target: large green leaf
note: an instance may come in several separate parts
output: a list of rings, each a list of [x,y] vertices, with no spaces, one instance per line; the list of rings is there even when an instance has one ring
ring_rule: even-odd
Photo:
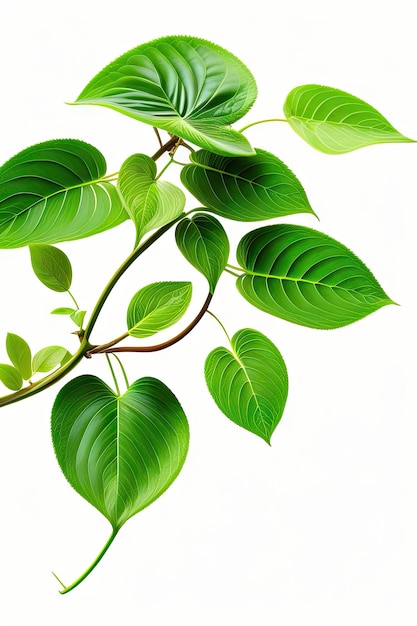
[[[128,306],[127,319],[128,333],[132,336],[138,338],[142,338],[150,336],[176,323],[184,314],[187,309],[191,299],[192,289],[192,284],[189,282],[160,282],[148,285],[139,290],[132,299]]]
[[[52,408],[52,436],[55,452],[62,471],[73,488],[104,515],[115,529],[119,529],[127,520],[157,499],[172,483],[180,471],[187,454],[189,439],[189,429],[187,419],[177,399],[161,381],[153,378],[143,378],[133,383],[123,395],[118,396],[99,378],[88,374],[72,380],[59,393]]]
[[[155,162],[149,156],[142,154],[135,154],[128,158],[122,165],[118,179],[118,187],[126,209],[135,224],[137,231],[137,244],[144,234],[154,229],[165,225],[180,215],[184,208],[186,200],[185,195],[182,190],[169,182],[156,180],[157,170]]]
[[[72,278],[72,269],[71,264],[66,254],[60,249],[50,245],[44,244],[33,244],[29,246],[32,267],[36,276],[42,283],[50,289],[59,292],[63,292],[68,291],[71,286]]]
[[[220,154],[252,154],[253,150],[245,137],[227,126],[244,116],[256,99],[257,92],[255,80],[245,65],[227,50],[205,40],[187,36],[171,36],[157,39],[141,45],[120,56],[95,76],[78,97],[74,104],[103,105],[136,119],[167,131],[199,146]]]
[[[23,381],[22,377],[20,373],[16,368],[11,365],[7,364],[0,364],[0,380],[5,386],[14,391],[18,390],[22,387]]]
[[[239,221],[257,221],[299,213],[313,213],[302,185],[288,167],[277,157],[263,150],[257,149],[255,156],[241,157],[224,157],[205,151],[199,151],[191,155],[192,164],[184,167],[181,173],[181,179],[185,187],[207,208],[220,216]]]
[[[198,214],[191,219],[187,218],[183,219],[177,226],[175,235],[177,244],[182,253],[191,264],[206,277],[209,283],[210,293],[213,293],[221,274],[224,270],[228,260],[230,247],[227,235],[223,227],[217,219],[210,215]]]
[[[247,234],[240,241],[237,252],[238,261],[245,273],[237,279],[238,290],[251,304],[266,312],[292,322],[313,328],[328,329],[340,327],[354,322],[388,304],[393,304],[366,265],[345,246],[324,234],[306,227],[291,225],[275,225],[258,229]]]
[[[0,168],[0,248],[14,248],[36,243],[53,243],[83,238],[113,228],[128,218],[115,188],[111,183],[101,180],[106,171],[106,164],[103,156],[96,148],[84,142],[71,139],[60,139],[43,142],[30,147],[17,154]]]
[[[284,113],[290,125],[305,141],[318,150],[330,154],[342,154],[371,144],[408,142],[413,141],[400,133],[374,108],[360,99],[350,94],[335,88],[312,84],[297,87],[290,92],[284,104]]]
[[[270,443],[270,438],[282,415],[285,406],[288,390],[288,378],[285,363],[279,351],[267,337],[254,329],[244,329],[237,332],[231,339],[232,352],[222,347],[214,349],[208,356],[205,365],[205,377],[211,395],[222,412],[234,422]]]
[[[6,350],[11,362],[25,380],[29,380],[32,375],[32,360],[30,347],[24,339],[18,335],[11,333],[7,333],[6,340]]]

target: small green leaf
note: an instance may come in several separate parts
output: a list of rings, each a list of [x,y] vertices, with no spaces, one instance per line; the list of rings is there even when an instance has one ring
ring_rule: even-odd
[[[141,121],[167,131],[199,146],[217,153],[244,155],[253,154],[253,150],[244,136],[228,127],[245,115],[256,99],[257,91],[255,80],[246,66],[230,52],[208,41],[188,36],[170,36],[157,39],[141,45],[120,56],[96,75],[84,89],[74,104],[88,104],[105,106]]]
[[[266,151],[257,149],[255,156],[241,157],[224,157],[205,151],[198,151],[190,156],[192,164],[184,167],[181,172],[181,179],[187,190],[195,196],[203,206],[220,216],[239,221],[259,221],[299,213],[313,213],[302,185],[291,171],[280,159]]]
[[[127,314],[127,321],[128,333],[132,336],[138,338],[142,338],[150,336],[176,323],[184,314],[187,309],[191,299],[192,291],[192,284],[189,282],[157,282],[144,287],[137,292],[129,304]]]
[[[55,368],[56,366],[61,365],[68,361],[71,356],[67,349],[59,346],[49,346],[38,351],[33,358],[32,365],[33,373],[40,372],[47,372]]]
[[[284,104],[284,113],[289,123],[296,133],[312,146],[318,150],[328,154],[340,154],[374,144],[408,142],[414,141],[401,134],[374,108],[360,99],[350,94],[335,88],[312,84],[297,87],[290,92]]]
[[[302,226],[288,225],[275,225],[261,228],[244,235],[238,246],[237,259],[245,273],[237,279],[237,288],[246,300],[259,309],[288,321],[313,328],[324,329],[338,328],[354,322],[393,302],[385,293],[366,265],[346,247],[323,233]]]
[[[22,387],[23,381],[22,377],[19,371],[14,367],[8,364],[0,364],[0,381],[8,388],[14,391],[18,390]]]
[[[8,333],[6,337],[6,347],[7,353],[12,363],[25,380],[30,380],[32,373],[32,361],[30,348],[26,341],[21,337],[12,333]]]
[[[177,246],[188,261],[199,271],[206,277],[209,283],[210,293],[213,293],[220,277],[225,268],[228,259],[230,248],[227,235],[223,227],[217,219],[210,215],[198,214],[191,219],[187,218],[183,219],[177,226],[175,235]]]
[[[118,396],[99,378],[85,374],[69,382],[59,393],[53,406],[51,427],[53,443],[58,462],[65,476],[74,489],[104,515],[115,529],[119,529],[127,520],[157,499],[172,483],[180,471],[185,460],[189,442],[189,427],[184,411],[173,393],[159,380],[152,378],[143,378],[133,383],[123,395]]]
[[[86,313],[86,311],[84,310],[77,310],[70,314],[70,319],[80,328],[82,327]]]
[[[52,311],[51,310],[51,314],[60,315],[70,315],[76,312],[76,310],[72,308],[64,307],[60,307],[62,308],[57,308]]]
[[[126,210],[135,224],[137,231],[137,237],[136,246],[145,233],[168,223],[180,215],[184,208],[186,200],[184,192],[172,183],[156,180],[157,171],[155,161],[143,154],[135,154],[128,158],[121,167],[118,179],[118,188]]]
[[[205,376],[209,391],[219,408],[227,417],[240,426],[259,436],[268,443],[283,413],[288,393],[288,378],[285,363],[279,351],[269,339],[258,331],[250,329],[244,329],[237,332],[231,339],[232,352],[222,347],[216,348],[208,355],[205,365]]]
[[[47,287],[52,290],[59,292],[64,292],[69,290],[72,280],[72,269],[71,264],[66,254],[60,249],[50,245],[44,244],[32,244],[29,247],[33,271],[39,280]]]
[[[81,141],[70,139],[58,139],[37,144],[20,152],[0,167],[0,248],[14,248],[36,243],[54,243],[79,239],[93,235],[117,226],[128,218],[115,187],[110,183],[102,179],[106,171],[106,165],[103,155],[91,145]]]

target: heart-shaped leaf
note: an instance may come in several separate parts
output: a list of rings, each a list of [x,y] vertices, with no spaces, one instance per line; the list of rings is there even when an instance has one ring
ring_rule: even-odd
[[[22,377],[20,373],[16,368],[11,365],[7,364],[0,364],[0,381],[8,388],[14,391],[18,390],[22,387],[23,381]]]
[[[40,372],[46,372],[50,371],[59,365],[62,365],[70,359],[72,355],[66,348],[59,346],[48,346],[38,351],[33,358],[32,365],[33,373]]]
[[[123,164],[120,171],[118,181],[118,188],[126,210],[135,224],[137,231],[136,246],[145,233],[165,225],[180,215],[184,208],[186,200],[185,195],[182,190],[169,182],[156,180],[157,171],[155,162],[145,154],[135,154],[128,158]]]
[[[288,167],[277,157],[263,150],[257,149],[255,156],[241,157],[224,157],[205,151],[199,151],[191,155],[192,164],[184,167],[181,172],[181,179],[184,185],[199,201],[202,205],[220,216],[239,221],[257,221],[299,213],[313,213],[302,185]]]
[[[210,215],[198,214],[191,219],[187,218],[183,219],[177,226],[175,236],[178,247],[187,260],[199,271],[206,277],[209,283],[210,293],[213,293],[219,279],[227,264],[230,248],[227,235],[223,227],[217,219]]]
[[[129,335],[138,338],[142,338],[150,336],[176,323],[184,314],[187,309],[191,299],[192,291],[192,284],[189,282],[161,282],[148,285],[138,291],[129,304],[127,314],[127,323]]]
[[[106,170],[106,164],[103,156],[96,148],[84,142],[71,139],[61,139],[48,141],[29,147],[13,157],[0,168],[0,248],[14,248],[36,243],[55,243],[83,238],[117,226],[128,217],[122,205],[116,189],[111,183],[102,180]]]
[[[284,104],[284,113],[290,125],[305,141],[318,150],[328,154],[342,154],[366,146],[383,143],[414,142],[400,133],[374,108],[362,100],[350,94],[335,88],[312,84],[297,87],[290,92]]]
[[[245,136],[227,127],[245,115],[255,101],[257,93],[255,80],[245,65],[227,50],[205,40],[187,36],[171,36],[157,39],[132,49],[115,60],[94,77],[81,93],[74,104],[102,105],[178,136],[199,146],[220,154],[252,155],[253,151]]]
[[[18,335],[9,332],[6,337],[6,350],[11,362],[25,380],[30,380],[32,373],[32,360],[30,347],[24,339]]]
[[[232,352],[222,347],[214,349],[208,356],[205,365],[205,376],[209,391],[221,411],[232,421],[260,437],[269,443],[272,434],[282,416],[288,392],[288,378],[285,363],[279,351],[267,337],[254,329],[244,329],[237,332],[231,339]]]
[[[187,454],[189,439],[189,429],[187,419],[179,402],[169,389],[159,380],[152,378],[143,378],[133,383],[123,395],[118,396],[99,378],[87,374],[72,380],[59,392],[52,409],[52,436],[55,452],[62,471],[73,488],[105,516],[117,531],[127,520],[157,499],[172,483],[181,470]]]
[[[33,244],[29,246],[32,267],[37,278],[47,287],[52,290],[59,292],[63,292],[68,291],[71,286],[72,278],[72,269],[71,264],[66,254],[60,249],[50,245],[44,244]]]
[[[385,293],[366,265],[345,246],[324,234],[306,227],[291,225],[276,225],[260,228],[245,235],[238,245],[237,258],[245,273],[237,279],[237,289],[251,304],[264,311],[294,323],[314,328],[325,329],[337,328],[352,323],[393,302]]]

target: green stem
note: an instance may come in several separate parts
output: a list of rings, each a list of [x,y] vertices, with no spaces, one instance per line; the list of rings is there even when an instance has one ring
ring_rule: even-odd
[[[108,354],[106,354],[106,359],[110,369],[111,373],[115,386],[117,396],[121,397],[120,396],[120,389],[118,385],[117,378],[116,378],[114,370],[110,361],[110,358]]]
[[[287,119],[279,118],[267,118],[269,119],[265,119],[250,123],[239,130],[241,133],[253,126],[260,124],[272,122],[288,122],[288,120]]]
[[[159,174],[156,176],[155,181],[157,181],[167,169],[172,163],[173,162],[173,158],[171,157],[167,164],[163,167]]]
[[[81,309],[80,308],[75,298],[69,289],[68,288],[67,292],[71,298],[75,305],[77,310]]]
[[[61,595],[67,593],[79,585],[82,581],[86,579],[89,574],[90,574],[100,561],[109,548],[115,538],[117,534],[119,529],[115,528],[107,542],[97,557],[84,573],[69,586],[64,586],[64,589],[60,590]],[[54,574],[56,578],[58,577]]]
[[[113,356],[117,361],[122,372],[127,389],[130,387],[129,383],[125,369],[120,358],[115,354],[113,354]],[[106,353],[106,357],[108,356]]]
[[[210,315],[216,320],[223,330],[230,344],[231,344],[231,340],[224,326],[218,317],[209,310],[207,310],[207,313]]]
[[[240,276],[240,274],[238,274],[231,270],[226,267],[225,270],[228,273],[232,275],[237,278],[241,277]]]

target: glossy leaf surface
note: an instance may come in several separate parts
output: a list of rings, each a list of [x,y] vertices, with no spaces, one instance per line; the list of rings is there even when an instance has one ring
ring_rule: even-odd
[[[153,502],[169,487],[180,471],[187,454],[189,439],[189,429],[187,419],[177,399],[163,383],[153,378],[143,378],[134,382],[124,394],[119,397],[101,380],[95,376],[85,375],[70,381],[59,393],[52,409],[52,436],[55,452],[62,471],[73,488],[105,516],[116,530],[120,528],[128,519]]]
[[[102,105],[178,136],[199,146],[221,154],[252,154],[253,150],[244,136],[227,127],[242,117],[252,105],[257,95],[255,80],[244,64],[227,50],[205,40],[187,36],[176,36],[157,39],[130,50],[111,63],[92,79],[79,96],[74,104]]]
[[[33,373],[40,372],[47,372],[52,370],[59,365],[63,364],[68,361],[71,355],[66,348],[59,346],[48,346],[38,351],[33,358],[32,365]]]
[[[24,339],[18,335],[9,332],[6,337],[6,350],[11,362],[25,380],[29,380],[32,374],[32,360],[30,347]]]
[[[211,395],[222,412],[234,422],[270,443],[270,438],[282,415],[285,406],[288,390],[288,379],[286,367],[282,357],[275,345],[265,336],[256,330],[244,329],[237,332],[231,339],[231,351],[221,347],[215,349],[208,355],[205,365],[205,377]]]
[[[187,309],[191,299],[192,291],[192,284],[189,282],[160,282],[148,285],[138,291],[129,304],[127,314],[127,325],[129,334],[134,337],[138,338],[142,338],[150,336],[176,323],[184,314]]]
[[[137,231],[137,244],[145,233],[162,226],[170,222],[182,213],[186,200],[185,195],[182,190],[169,182],[156,180],[157,170],[154,160],[143,154],[135,154],[128,158],[122,165],[118,180],[118,187],[126,210],[135,224]]]
[[[128,218],[127,214],[123,208],[116,189],[111,183],[100,180],[106,172],[106,163],[101,153],[91,145],[81,141],[70,139],[60,139],[45,142],[29,147],[13,157],[0,168],[0,248],[13,248],[35,243],[55,243],[83,238],[113,228]]]
[[[374,108],[362,100],[350,94],[335,88],[312,84],[297,87],[290,92],[284,104],[284,112],[291,126],[305,141],[318,150],[330,154],[340,154],[373,144],[407,142],[413,141],[400,133]]]
[[[22,377],[20,373],[16,368],[11,365],[7,364],[0,364],[0,381],[8,388],[14,391],[18,390],[22,387],[23,381]]]
[[[288,167],[277,157],[263,150],[257,149],[256,155],[247,157],[224,157],[205,151],[194,152],[190,158],[193,164],[185,166],[181,173],[181,179],[184,185],[199,201],[202,205],[220,216],[239,221],[257,221],[299,213],[313,213],[302,185]]]
[[[29,246],[32,267],[35,274],[40,281],[47,287],[52,290],[59,292],[65,292],[71,287],[72,277],[72,269],[71,264],[66,254],[60,249],[50,245],[44,244],[33,244]]]
[[[183,219],[177,226],[175,236],[178,247],[187,260],[199,271],[206,277],[209,283],[210,293],[213,293],[220,277],[225,268],[228,259],[230,248],[227,235],[223,227],[217,219],[210,215],[198,214],[191,219],[187,218]]]
[[[337,328],[354,322],[388,304],[393,303],[383,290],[371,272],[357,256],[342,244],[322,233],[306,227],[291,225],[276,225],[262,228],[249,233],[240,240],[237,252],[237,259],[245,273],[237,279],[237,288],[250,303],[263,311],[301,325],[321,329]]]

